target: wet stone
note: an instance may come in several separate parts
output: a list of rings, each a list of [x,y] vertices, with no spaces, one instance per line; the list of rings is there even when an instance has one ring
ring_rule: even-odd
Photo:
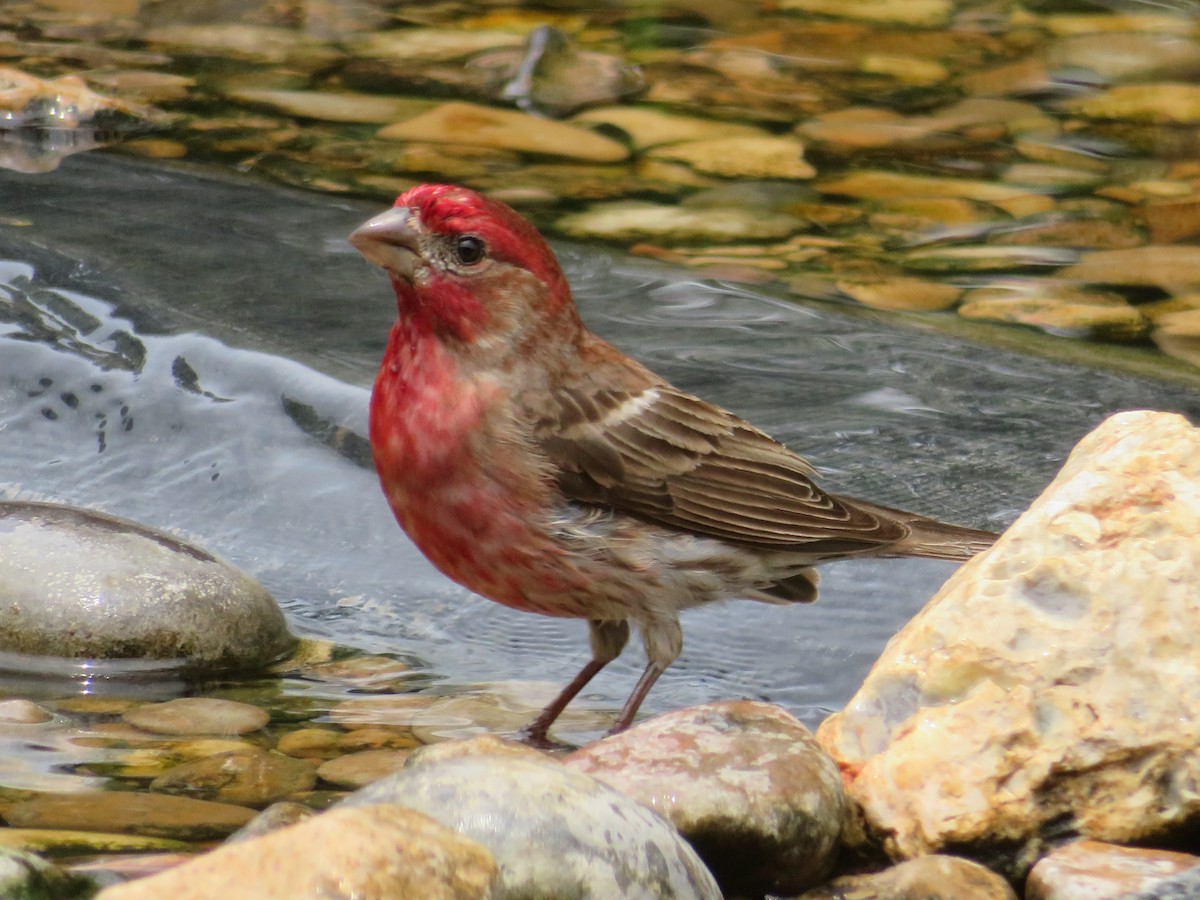
[[[583,212],[567,215],[557,221],[556,228],[568,237],[627,243],[664,240],[681,243],[724,240],[767,240],[784,238],[801,229],[802,225],[795,217],[782,214],[762,214],[734,208],[698,210],[639,201],[620,201],[597,204]]]
[[[1017,900],[1017,895],[1004,877],[973,861],[953,856],[932,854],[903,862],[877,873],[843,876],[799,896],[796,900],[913,900]],[[1027,893],[1026,900],[1034,900]]]
[[[54,718],[52,713],[32,701],[19,699],[0,700],[0,722],[5,724],[30,725],[42,724],[50,721]]]
[[[496,100],[513,104],[526,111],[533,111],[554,117],[562,117],[584,107],[613,102],[642,90],[644,82],[640,70],[612,54],[582,50],[563,32],[551,26],[539,25],[531,31],[523,47],[513,50],[499,50],[472,58],[467,65],[479,72],[485,81],[485,91]]]
[[[428,101],[405,98],[392,98],[345,92],[334,93],[328,92],[250,89],[231,90],[226,96],[233,101],[267,108],[273,111],[304,118],[338,122],[381,124],[410,118],[430,108],[432,104]]]
[[[981,246],[938,247],[909,252],[902,257],[902,264],[907,268],[923,272],[936,272],[940,273],[1005,271],[1035,268],[1064,266],[1075,262],[1079,254],[1068,248],[1052,247],[987,245]]]
[[[953,307],[962,295],[962,289],[954,285],[903,277],[868,282],[843,280],[836,282],[836,287],[843,293],[862,304],[873,308],[912,312],[942,310]]]
[[[768,132],[753,126],[677,114],[642,106],[615,106],[588,110],[573,117],[571,122],[592,127],[603,126],[617,129],[625,135],[634,148],[640,151],[661,145],[733,137],[765,137]]]
[[[421,814],[389,803],[362,809],[340,808],[250,840],[231,842],[171,870],[104,890],[99,900],[208,900],[215,897],[294,898],[314,897],[425,898],[432,900],[492,900],[501,896],[492,891],[497,878],[496,863],[482,846]]]
[[[0,828],[0,846],[52,857],[60,856],[71,857],[101,854],[115,854],[161,852],[165,853],[191,850],[191,846],[182,840],[95,831],[84,831],[67,828],[28,828],[10,827]]]
[[[1133,848],[1089,840],[1079,840],[1054,850],[1041,859],[1031,870],[1026,889],[1026,900],[1071,900],[1080,896],[1100,900],[1154,896],[1155,889],[1173,876],[1192,870],[1200,872],[1200,856],[1149,848]],[[1179,893],[1174,895],[1181,899],[1195,894]],[[1161,895],[1165,900],[1173,895],[1167,890]]]
[[[0,650],[15,653],[101,659],[179,659],[202,671],[262,666],[285,652],[294,643],[280,609],[271,596],[249,576],[194,545],[161,531],[94,511],[47,503],[3,502],[0,511]]]
[[[458,144],[471,144],[544,156],[600,162],[624,161],[630,154],[622,144],[587,129],[548,120],[524,113],[461,102],[444,104],[406,121],[385,127],[377,135],[384,140]]]
[[[311,818],[317,814],[316,810],[297,802],[283,801],[271,804],[249,822],[226,839],[226,843],[230,843],[252,839]]]
[[[650,157],[685,162],[701,173],[726,178],[747,178],[752,179],[771,178],[805,180],[815,176],[816,170],[803,159],[804,146],[800,141],[785,137],[725,137],[663,146],[650,151]]]
[[[361,788],[403,768],[412,751],[404,750],[374,749],[350,753],[330,760],[322,764],[317,771],[318,776],[323,780],[337,787],[352,789]]]
[[[342,732],[324,728],[304,728],[280,736],[275,748],[280,752],[296,758],[321,760],[334,758],[344,752],[341,746]]]
[[[1100,119],[1110,119],[1153,124],[1200,124],[1200,85],[1184,83],[1152,83],[1121,85],[1100,93],[1068,104],[1068,110],[1079,115]]]
[[[155,792],[246,806],[259,807],[313,787],[316,780],[314,766],[307,761],[294,759],[286,755],[247,748],[242,750],[219,754],[180,765],[155,778],[149,788]]]
[[[1156,319],[1151,337],[1160,349],[1173,356],[1187,361],[1195,365],[1200,365],[1200,308],[1175,312],[1163,315]]]
[[[13,804],[2,815],[9,825],[21,828],[69,829],[83,831],[110,832],[193,841],[223,838],[253,818],[253,811],[239,806],[157,794],[113,792],[83,792],[72,794],[47,794]]]
[[[267,724],[269,716],[268,712],[248,704],[216,698],[180,698],[162,703],[139,706],[125,713],[122,719],[138,728],[158,734],[171,735],[206,734],[237,735],[259,730]]]
[[[779,7],[786,11],[835,16],[871,22],[926,27],[937,27],[947,24],[955,6],[950,0],[781,0]]]
[[[510,753],[481,753],[412,765],[352,795],[340,809],[395,802],[421,812],[490,849],[501,869],[495,896],[535,900],[579,896],[651,896],[661,898],[720,898],[718,887],[690,847],[665,820],[613,788],[551,760]]]
[[[0,846],[0,896],[7,898],[27,898],[33,900],[90,896],[95,887],[91,880],[83,876],[64,872],[34,854]]]
[[[1048,332],[1070,336],[1084,336],[1111,341],[1136,341],[1146,338],[1151,325],[1144,315],[1118,295],[1104,292],[1073,289],[1054,282],[1038,283],[1029,281],[1011,290],[1002,287],[978,289],[964,294],[958,312],[963,318],[1014,323],[1040,328]]]
[[[668,819],[701,855],[728,896],[755,896],[793,893],[824,880],[833,866],[841,830],[844,801],[839,771],[805,726],[780,707],[753,701],[725,701],[677,711],[641,723],[625,732],[588,745],[564,759],[565,766],[589,774],[617,788]]]

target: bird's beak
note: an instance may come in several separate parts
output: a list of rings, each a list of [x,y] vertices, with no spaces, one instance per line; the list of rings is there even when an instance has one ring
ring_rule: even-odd
[[[411,280],[419,263],[418,246],[418,234],[410,221],[416,212],[408,207],[395,207],[367,221],[352,232],[349,238],[352,245],[369,261],[407,280]]]

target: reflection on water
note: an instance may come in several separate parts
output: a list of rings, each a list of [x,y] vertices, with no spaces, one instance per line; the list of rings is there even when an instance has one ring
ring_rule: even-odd
[[[394,307],[386,282],[346,249],[341,237],[375,208],[99,159],[70,161],[53,177],[23,184],[10,205],[33,224],[5,233],[0,271],[0,454],[5,492],[84,504],[182,532],[254,573],[280,599],[296,631],[365,650],[419,656],[446,685],[519,678],[562,683],[586,655],[583,624],[515,613],[464,592],[430,567],[396,527],[369,468],[363,439],[369,383]],[[830,487],[982,527],[1003,527],[1040,491],[1076,440],[1113,410],[1150,406],[1200,415],[1200,400],[1183,389],[990,350],[931,333],[898,329],[828,308],[798,308],[743,288],[679,278],[677,271],[570,246],[561,250],[586,320],[604,335],[682,386],[738,411],[813,459]],[[936,560],[846,562],[825,567],[821,602],[795,610],[740,602],[688,613],[684,654],[648,699],[648,712],[718,698],[749,696],[781,701],[812,724],[848,698],[882,645],[954,569]],[[644,665],[633,650],[597,680],[590,696],[616,707]],[[186,242],[150,226],[163,217],[190,223]],[[92,228],[78,224],[80,197],[95,212]]]

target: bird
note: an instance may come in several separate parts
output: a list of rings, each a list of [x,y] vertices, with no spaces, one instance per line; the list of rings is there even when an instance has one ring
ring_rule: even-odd
[[[591,659],[519,736],[534,746],[554,746],[549,727],[592,678],[623,651],[636,625],[648,662],[609,733],[629,727],[649,691],[682,650],[681,610],[738,597],[771,603],[808,603],[817,599],[817,563],[855,557],[920,557],[964,561],[992,544],[997,535],[823,491],[812,466],[795,452],[734,414],[675,386],[586,328],[558,259],[534,225],[506,204],[463,186],[422,183],[402,193],[391,207],[352,232],[350,244],[391,278],[398,311],[370,397],[369,439],[379,480],[396,519],[411,540],[442,573],[479,595],[517,610],[587,620]]]

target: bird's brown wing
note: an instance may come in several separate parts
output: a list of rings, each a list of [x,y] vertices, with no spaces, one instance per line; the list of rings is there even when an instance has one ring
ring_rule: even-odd
[[[879,509],[867,509],[821,491],[812,480],[813,468],[798,455],[730,413],[662,382],[619,391],[590,384],[556,389],[549,395],[548,414],[536,424],[536,436],[555,468],[562,491],[573,500],[609,507],[657,523],[766,550],[796,550],[820,556],[866,551],[902,540],[911,530]]]

